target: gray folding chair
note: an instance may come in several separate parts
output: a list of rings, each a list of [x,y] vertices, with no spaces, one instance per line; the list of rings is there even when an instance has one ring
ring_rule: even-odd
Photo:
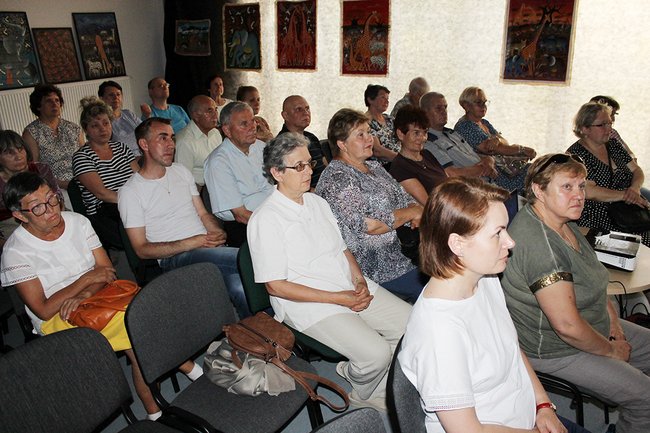
[[[312,433],[386,433],[383,421],[381,416],[377,410],[370,408],[362,408],[347,412],[329,421],[320,427],[312,431]]]
[[[75,328],[39,338],[15,349],[0,358],[0,425],[3,431],[27,433],[81,433],[94,431],[113,419],[121,410],[129,423],[134,423],[121,432],[153,432],[170,433],[178,431],[159,423],[151,421],[137,421],[129,406],[132,399],[130,389],[117,358],[107,340],[97,331],[87,328]]]
[[[307,403],[313,428],[317,426],[322,418],[318,404],[311,401],[302,387],[297,386],[295,391],[283,393],[278,396],[262,395],[255,397],[236,395],[214,384],[204,375],[183,390],[170,402],[163,397],[155,383],[161,378],[204,350],[209,343],[218,338],[224,325],[235,322],[235,315],[220,272],[214,264],[200,263],[176,269],[159,276],[142,289],[127,309],[126,318],[127,328],[131,342],[145,380],[165,415],[176,416],[180,410],[191,417],[178,416],[196,429],[208,432],[218,430],[231,433],[270,432],[281,430]],[[308,363],[292,355],[287,364],[296,370],[315,373],[315,369]]]
[[[397,356],[401,348],[401,339],[393,355],[393,361],[389,371],[387,390],[387,401],[389,409],[389,416],[393,430],[396,432],[409,433],[426,433],[425,420],[425,415],[420,404],[420,397],[417,390],[404,374],[401,367]]]

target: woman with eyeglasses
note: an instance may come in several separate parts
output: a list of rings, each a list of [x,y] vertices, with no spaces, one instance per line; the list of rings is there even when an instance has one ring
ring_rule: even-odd
[[[459,97],[459,102],[466,114],[459,119],[454,128],[473,148],[479,154],[495,156],[498,172],[507,176],[500,176],[500,186],[511,191],[516,189],[522,192],[527,166],[526,161],[530,160],[536,156],[536,151],[532,148],[520,145],[511,145],[495,128],[485,117],[489,103],[483,90],[477,87],[466,87]]]
[[[277,319],[330,347],[349,359],[337,365],[337,373],[350,382],[353,388],[349,398],[353,406],[369,406],[385,411],[385,379],[394,349],[402,334],[411,309],[409,305],[392,294],[364,275],[353,255],[344,242],[336,220],[327,202],[317,195],[309,193],[312,170],[315,164],[309,153],[307,139],[297,133],[285,133],[272,140],[264,149],[264,176],[278,187],[254,212],[248,223],[247,231],[256,282],[265,283]]]
[[[650,208],[650,204],[641,194],[641,188],[644,182],[644,175],[643,171],[636,161],[619,141],[611,139],[612,127],[611,109],[607,105],[591,102],[581,107],[575,117],[573,132],[580,139],[568,148],[567,152],[581,157],[587,169],[586,195],[585,208],[578,222],[579,226],[608,230],[619,230],[608,214],[609,204],[613,202],[622,201],[645,208]],[[643,237],[643,243],[650,246],[650,233],[640,233]]]
[[[382,166],[380,162],[368,160],[372,155],[374,138],[371,132],[368,119],[363,113],[349,109],[340,109],[330,120],[328,128],[328,139],[334,158],[322,173],[315,192],[327,201],[336,217],[345,242],[359,264],[363,273],[385,288],[412,303],[417,299],[426,280],[409,258],[403,254],[397,229],[405,225],[407,230],[415,229],[419,226],[422,208]]]
[[[616,429],[617,433],[640,433],[650,431],[650,330],[618,318],[617,311],[607,297],[608,271],[598,260],[594,251],[575,223],[583,212],[587,185],[587,170],[578,156],[565,154],[550,154],[538,158],[530,167],[526,181],[526,206],[518,212],[508,230],[516,243],[501,281],[509,310],[518,333],[520,344],[535,370],[554,375],[571,382],[608,402],[618,405],[619,417]]]
[[[1,258],[0,271],[2,287],[14,285],[26,306],[26,310],[34,326],[34,332],[44,335],[75,327],[66,321],[79,303],[116,279],[115,270],[106,252],[103,248],[89,221],[81,215],[73,212],[62,212],[60,197],[45,179],[33,172],[22,172],[14,176],[7,182],[2,198],[15,219],[20,220],[20,225],[6,242]],[[156,414],[159,409],[142,377],[125,328],[123,312],[118,312],[101,332],[107,339],[115,351],[124,351],[131,361],[135,388],[148,414]],[[26,369],[39,367],[25,365]]]

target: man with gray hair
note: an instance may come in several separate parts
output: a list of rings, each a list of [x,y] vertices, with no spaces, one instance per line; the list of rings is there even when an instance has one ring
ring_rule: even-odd
[[[256,125],[252,108],[246,103],[238,101],[229,103],[221,110],[220,121],[226,138],[221,145],[210,154],[205,163],[204,175],[213,213],[223,221],[229,245],[239,247],[246,239],[246,225],[252,213],[272,192],[273,188],[263,175],[263,151],[266,144],[256,138]]]
[[[191,171],[200,192],[205,184],[204,177],[204,164],[210,153],[222,143],[222,137],[217,128],[218,114],[216,102],[207,95],[199,95],[192,98],[188,104],[188,109],[191,120],[189,124],[176,135],[176,146],[175,161],[181,164]]]
[[[405,94],[403,98],[397,101],[391,112],[391,116],[394,118],[399,110],[401,108],[405,106],[410,105],[414,107],[418,107],[420,99],[425,93],[429,92],[430,88],[426,80],[422,77],[417,77],[412,80],[409,85],[409,91]]]

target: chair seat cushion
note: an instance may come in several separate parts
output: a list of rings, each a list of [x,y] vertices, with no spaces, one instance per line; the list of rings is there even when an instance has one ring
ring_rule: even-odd
[[[306,391],[297,383],[295,391],[285,393],[275,396],[264,394],[256,397],[236,395],[216,385],[204,375],[196,381],[190,384],[177,398],[172,401],[171,405],[193,413],[203,418],[215,428],[230,433],[246,433],[266,431],[278,431],[287,421],[286,413],[296,413],[308,398]],[[316,374],[315,369],[307,362],[293,355],[286,363],[295,370]],[[316,385],[314,381],[307,381],[313,389]]]

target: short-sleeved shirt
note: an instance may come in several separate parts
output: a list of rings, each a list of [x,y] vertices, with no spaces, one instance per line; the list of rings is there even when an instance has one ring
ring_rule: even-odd
[[[470,298],[456,301],[420,296],[412,310],[398,357],[404,374],[420,393],[422,407],[426,415],[427,433],[445,433],[435,412],[474,407],[479,422],[486,424],[495,424],[530,430],[535,425],[535,398],[531,380],[526,369],[517,340],[517,334],[507,310],[502,290],[496,277],[484,277],[479,282],[475,294]]]
[[[609,336],[609,321],[606,290],[610,274],[598,260],[592,248],[573,222],[568,224],[578,241],[580,252],[575,250],[557,233],[541,221],[530,205],[526,205],[515,217],[508,230],[516,243],[501,281],[506,295],[507,305],[518,332],[522,348],[529,357],[544,359],[563,357],[578,353],[579,349],[569,345],[556,334],[535,298],[535,293],[559,281],[565,281],[573,284],[576,306],[581,317],[603,336]]]
[[[176,162],[166,169],[166,174],[158,179],[146,179],[136,172],[118,192],[118,208],[125,228],[134,228],[145,227],[145,234],[148,242],[169,242],[188,238],[195,235],[206,233],[206,229],[199,217],[193,202],[193,197],[199,195],[191,173],[184,167]]]
[[[347,248],[342,238],[335,218],[327,202],[315,194],[304,193],[302,206],[275,189],[253,214],[248,223],[247,232],[256,281],[260,283],[278,280],[285,280],[321,290],[334,292],[354,289],[351,279],[350,265],[344,253]],[[277,319],[282,322],[286,316],[297,330],[301,331],[326,318],[336,314],[353,313],[350,309],[339,305],[314,302],[296,302],[271,295],[271,302]],[[377,285],[368,280],[368,287],[371,293],[375,292]]]
[[[317,184],[321,174],[325,167],[323,160],[323,153],[320,144],[320,140],[313,134],[307,131],[303,131],[302,135],[309,141],[308,149],[312,160],[316,161],[316,165],[313,169],[310,185],[311,188],[315,188]],[[289,132],[285,123],[278,135]]]
[[[235,146],[227,137],[221,145],[208,156],[205,165],[204,173],[206,185],[209,191],[211,205],[213,213],[222,220],[229,221],[234,221],[234,216],[230,210],[243,206],[249,211],[253,211],[273,192],[273,187],[263,175],[263,151],[266,144],[258,139],[249,147],[248,156]]]
[[[79,138],[82,131],[80,126],[64,119],[60,119],[59,126],[55,132],[47,125],[38,119],[36,119],[25,128],[31,135],[37,143],[40,151],[40,161],[49,165],[57,180],[68,181],[73,178],[72,160],[72,156],[79,148]]]
[[[336,218],[346,244],[357,260],[363,273],[379,284],[393,280],[416,268],[408,258],[402,254],[400,242],[395,229],[379,235],[368,234],[365,218],[371,218],[382,222],[389,227],[393,227],[395,210],[407,207],[416,201],[388,174],[378,161],[365,161],[370,173],[364,173],[339,160],[334,160],[325,168],[315,191],[328,202]]]
[[[151,117],[159,117],[169,119],[171,120],[171,125],[174,133],[177,133],[183,129],[190,121],[189,117],[183,108],[177,105],[173,104],[167,104],[168,108],[165,110],[160,109],[150,104],[151,112]]]
[[[113,154],[110,160],[101,160],[96,152],[90,147],[88,143],[81,147],[73,156],[73,168],[74,176],[77,177],[85,173],[96,172],[101,179],[106,189],[113,191],[118,191],[134,173],[130,163],[136,159],[133,154],[122,142],[108,142]],[[97,213],[99,208],[103,202],[82,184],[80,182],[80,188],[83,202],[88,215],[93,215]]]
[[[191,171],[197,185],[205,185],[204,168],[205,162],[210,153],[222,143],[222,138],[220,133],[215,127],[206,134],[202,132],[193,120],[176,135],[176,146],[175,161],[181,164]]]
[[[33,235],[22,226],[18,227],[6,242],[1,258],[0,273],[3,287],[9,286],[39,278],[45,297],[48,298],[77,280],[84,274],[94,268],[95,264],[93,250],[101,247],[100,241],[88,220],[82,215],[72,212],[62,211],[61,215],[65,222],[65,230],[58,239],[51,241],[42,240]],[[40,332],[42,321],[27,307],[25,308],[33,323],[36,331]]]
[[[141,151],[137,143],[135,136],[135,129],[142,121],[131,111],[127,109],[122,109],[120,117],[115,118],[112,122],[112,135],[111,140],[124,143],[135,156],[141,156]]]
[[[427,141],[424,146],[425,149],[431,152],[442,166],[446,168],[450,166],[459,167],[468,167],[478,164],[481,160],[473,148],[464,140],[462,136],[452,129],[445,128],[441,131],[434,130],[430,128],[427,135]]]
[[[423,157],[423,161],[416,161],[406,158],[402,155],[398,154],[391,164],[390,173],[397,182],[401,182],[410,179],[417,179],[429,194],[437,185],[446,180],[448,176],[441,165],[431,153],[427,150],[423,150],[421,153]]]

